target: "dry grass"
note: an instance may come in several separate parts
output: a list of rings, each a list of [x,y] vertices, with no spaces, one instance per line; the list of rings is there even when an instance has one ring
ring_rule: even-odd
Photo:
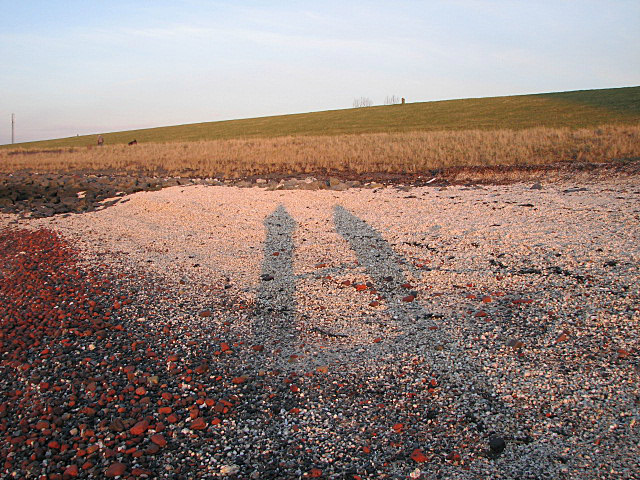
[[[640,157],[640,125],[605,125],[598,128],[573,129],[565,128],[535,128],[520,130],[480,130],[366,134],[331,136],[301,136],[166,143],[148,143],[131,146],[121,145],[41,151],[32,149],[0,150],[0,172],[27,170],[40,172],[105,171],[158,175],[229,178],[256,175],[354,172],[359,173],[423,173],[450,167],[512,165],[542,165],[560,162],[603,162]]]

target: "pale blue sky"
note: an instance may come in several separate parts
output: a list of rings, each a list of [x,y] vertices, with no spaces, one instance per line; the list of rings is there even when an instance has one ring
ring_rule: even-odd
[[[640,1],[616,1],[480,1],[205,1],[201,0],[79,1],[0,0],[0,144],[11,142],[10,114],[16,113],[16,142],[148,127],[352,107],[354,98],[364,96],[381,105],[389,94],[406,97],[408,102],[640,85]]]

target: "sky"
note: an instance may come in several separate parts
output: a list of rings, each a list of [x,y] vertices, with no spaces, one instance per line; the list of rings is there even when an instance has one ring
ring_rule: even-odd
[[[201,0],[75,1],[0,0],[0,144],[11,143],[11,113],[15,114],[15,142],[170,125],[336,109],[351,108],[355,98],[366,97],[378,106],[389,96],[405,97],[410,102],[640,85],[640,3],[636,0],[599,1],[561,0],[333,1],[207,1]]]

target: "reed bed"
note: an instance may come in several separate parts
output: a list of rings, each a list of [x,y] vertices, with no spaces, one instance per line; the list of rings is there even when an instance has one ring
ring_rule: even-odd
[[[560,162],[608,162],[614,160],[640,158],[640,125],[604,125],[597,128],[572,129],[566,128],[547,128],[447,131],[396,133],[379,133],[331,136],[298,136],[163,143],[143,143],[136,145],[111,145],[43,150],[32,149],[0,150],[0,171],[5,173],[23,170],[54,173],[61,172],[110,172],[176,176],[232,178],[247,176],[275,174],[348,173],[391,173],[418,174],[452,167],[542,165]]]

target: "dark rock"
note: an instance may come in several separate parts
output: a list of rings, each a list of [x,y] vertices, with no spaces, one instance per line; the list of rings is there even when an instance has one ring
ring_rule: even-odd
[[[91,212],[100,207],[104,208],[118,203],[119,199],[105,202],[106,199],[142,191],[153,191],[180,183],[175,179],[162,179],[136,176],[116,175],[41,174],[28,172],[11,174],[0,174],[0,209],[7,213],[23,213],[32,212],[34,217],[46,217],[58,214]]]
[[[521,268],[518,273],[521,274],[541,274],[542,272],[540,269],[536,268]]]
[[[570,193],[579,192],[588,191],[588,189],[583,187],[579,187],[581,188],[571,188],[563,190],[563,193]]]
[[[115,418],[111,423],[109,427],[111,431],[116,432],[120,432],[124,431],[125,427],[123,421],[119,418]]]
[[[492,435],[489,439],[489,448],[492,454],[497,455],[501,454],[505,448],[506,444],[505,439],[498,435]]]

